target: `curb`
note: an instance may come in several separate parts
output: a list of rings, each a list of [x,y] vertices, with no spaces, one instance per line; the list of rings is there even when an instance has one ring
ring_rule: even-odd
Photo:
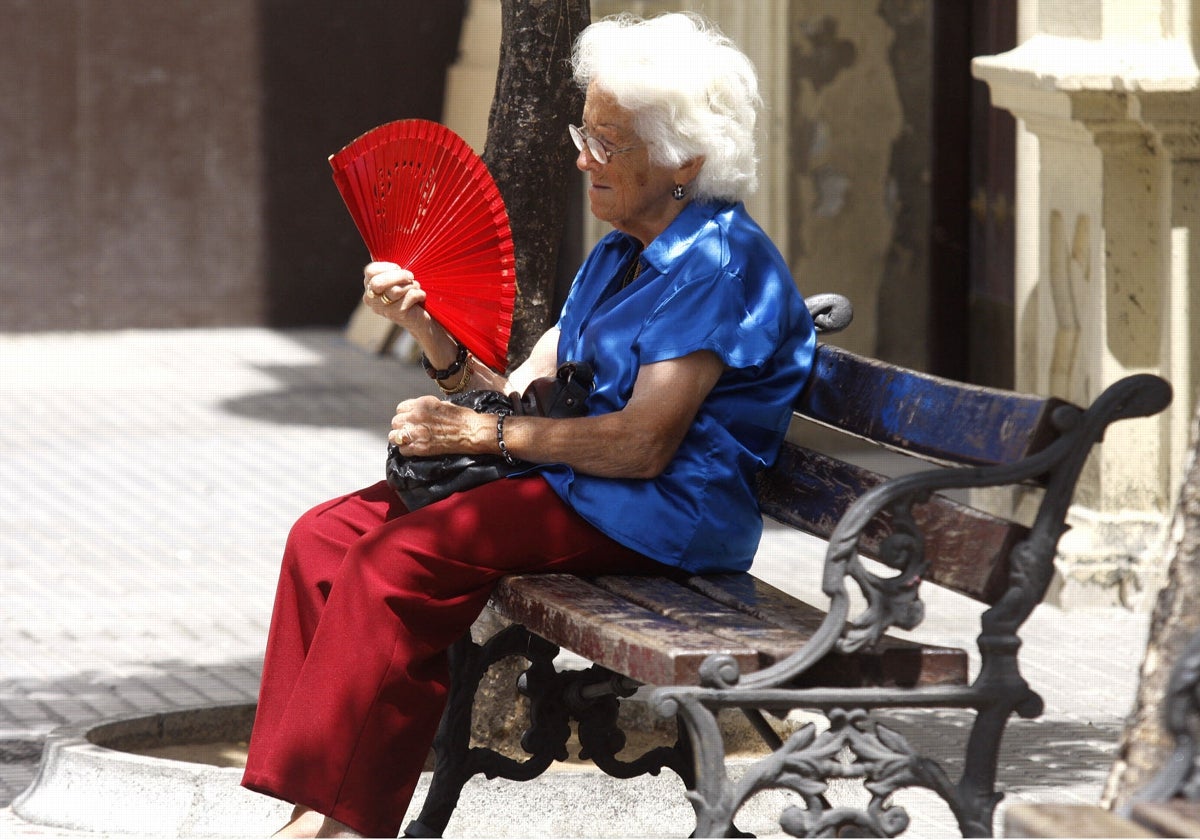
[[[13,814],[29,823],[77,831],[118,833],[152,836],[263,836],[282,823],[290,807],[240,788],[241,770],[142,756],[125,750],[155,743],[186,742],[186,735],[206,731],[220,738],[223,729],[244,719],[253,706],[237,705],[149,715],[135,718],[112,718],[95,723],[60,727],[48,736],[34,783],[12,803]],[[121,745],[124,749],[101,745],[107,742]]]
[[[12,805],[12,814],[29,824],[30,835],[46,829],[127,836],[216,837],[267,836],[286,821],[292,806],[242,789],[240,768],[215,766],[136,754],[125,750],[188,743],[246,738],[255,706],[238,704],[107,720],[57,729],[48,737],[35,781]],[[633,780],[616,780],[591,767],[556,765],[535,781],[526,783],[476,777],[467,784],[447,831],[448,836],[511,837],[685,837],[695,824],[681,781],[670,773]],[[739,815],[738,826],[759,836],[779,835],[778,815],[787,802],[782,792],[768,792],[753,799]],[[422,774],[406,824],[415,818],[428,788],[431,773]]]

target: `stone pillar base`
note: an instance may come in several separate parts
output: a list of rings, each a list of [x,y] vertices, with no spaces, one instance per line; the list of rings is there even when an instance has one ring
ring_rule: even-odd
[[[1162,538],[1167,525],[1163,517],[1131,511],[1120,515],[1101,514],[1076,506],[1068,516],[1069,531],[1060,540],[1057,561],[1057,574],[1045,601],[1064,609],[1081,609],[1119,605],[1138,611],[1149,611],[1153,605],[1153,598],[1162,584]]]

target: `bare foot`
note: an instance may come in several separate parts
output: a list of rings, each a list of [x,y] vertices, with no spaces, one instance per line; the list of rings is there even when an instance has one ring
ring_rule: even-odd
[[[284,838],[315,838],[319,836],[325,820],[324,816],[312,809],[302,805],[296,805],[288,823],[272,836]]]
[[[325,816],[323,824],[316,836],[319,838],[361,838],[364,836],[348,826]]]

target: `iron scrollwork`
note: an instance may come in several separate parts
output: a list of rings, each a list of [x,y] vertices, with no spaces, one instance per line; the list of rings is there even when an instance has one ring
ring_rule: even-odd
[[[689,786],[693,776],[689,758],[690,752],[685,738],[681,736],[674,745],[653,747],[635,758],[627,760],[617,756],[626,747],[627,739],[618,722],[621,698],[631,696],[636,690],[637,684],[598,666],[569,674],[571,684],[566,693],[571,714],[577,721],[577,732],[580,745],[579,759],[590,761],[609,776],[620,779],[628,779],[648,774],[656,775],[665,767],[673,770]]]
[[[697,815],[697,836],[729,836],[736,814],[749,799],[765,790],[782,789],[796,793],[804,805],[787,806],[779,817],[780,827],[789,835],[799,837],[837,837],[850,830],[855,836],[896,837],[907,829],[911,818],[903,807],[892,803],[892,795],[901,788],[924,787],[941,796],[961,821],[968,810],[960,801],[957,789],[937,761],[919,755],[900,733],[872,721],[866,710],[834,708],[828,711],[829,728],[820,733],[812,723],[795,732],[778,750],[752,764],[736,781],[730,781],[725,772],[723,751],[711,711],[693,696],[673,698],[698,747],[697,765],[703,772],[698,784],[687,793]],[[825,797],[830,779],[860,779],[871,798],[865,807],[834,806]]]
[[[597,665],[581,670],[558,671],[553,662],[560,649],[519,625],[510,625],[480,645],[465,637],[450,649],[451,669],[455,676],[445,712],[434,743],[436,762],[431,784],[420,816],[405,828],[405,837],[434,837],[442,834],[456,805],[463,786],[473,775],[522,781],[534,779],[554,762],[567,760],[572,718],[577,722],[581,756],[615,778],[632,778],[670,768],[689,786],[694,778],[686,736],[681,735],[675,745],[655,747],[632,759],[618,758],[627,741],[618,724],[619,698],[632,695],[638,684]],[[490,748],[470,746],[471,720],[477,688],[491,665],[511,656],[524,657],[530,665],[519,677],[518,688],[529,701],[529,724],[519,743],[528,756],[520,761]]]
[[[912,515],[912,505],[927,498],[928,492],[916,490],[893,501],[891,508],[893,530],[880,544],[879,561],[900,573],[891,577],[884,577],[868,572],[855,553],[849,557],[846,572],[858,585],[869,605],[858,617],[850,621],[837,646],[841,653],[852,653],[875,643],[892,627],[910,630],[918,626],[924,617],[925,607],[919,596],[919,584],[928,566],[924,552],[924,538]],[[855,545],[861,536],[861,530],[855,536]]]

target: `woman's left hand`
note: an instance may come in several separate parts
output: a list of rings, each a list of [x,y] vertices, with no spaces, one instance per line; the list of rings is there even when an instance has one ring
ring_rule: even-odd
[[[400,447],[406,456],[432,456],[448,454],[465,454],[487,452],[487,444],[495,435],[487,416],[432,396],[424,396],[402,402],[397,406],[388,440]]]
[[[629,401],[620,411],[578,418],[556,419],[532,416],[514,416],[504,425],[507,448],[514,457],[537,463],[565,463],[580,472],[603,477],[644,479],[653,478],[666,468],[693,423],[697,411],[725,368],[722,359],[710,351],[697,351],[687,356],[642,366]],[[398,404],[388,441],[397,444],[405,456],[435,456],[449,454],[499,454],[496,415],[479,413],[429,395]]]

